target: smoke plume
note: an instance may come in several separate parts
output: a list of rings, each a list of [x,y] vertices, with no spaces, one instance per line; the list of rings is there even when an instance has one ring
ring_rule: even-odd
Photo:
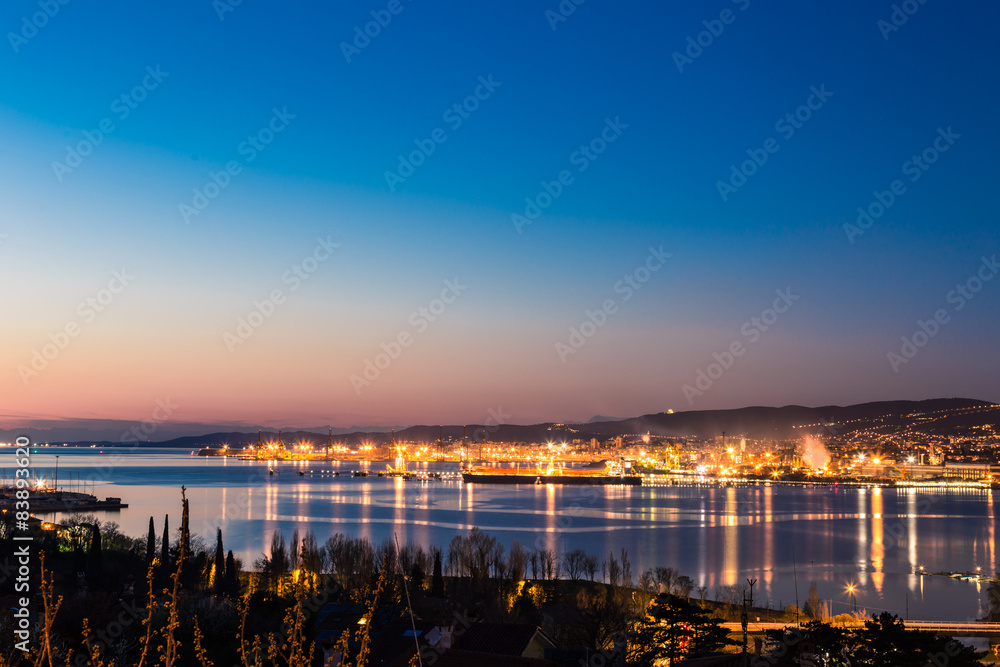
[[[806,466],[815,469],[821,469],[828,464],[831,458],[824,444],[817,438],[813,436],[808,436],[803,442],[801,459]]]

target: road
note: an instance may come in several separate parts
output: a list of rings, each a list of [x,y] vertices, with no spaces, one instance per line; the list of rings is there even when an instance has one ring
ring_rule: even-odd
[[[946,621],[906,620],[904,624],[907,629],[916,630],[925,630],[952,636],[970,636],[987,637],[1000,636],[1000,623]],[[769,630],[784,628],[795,624],[772,622],[753,622],[748,624],[748,631],[757,634]],[[738,623],[724,623],[724,627],[731,632],[742,633],[742,625]],[[857,623],[858,628],[863,624]]]

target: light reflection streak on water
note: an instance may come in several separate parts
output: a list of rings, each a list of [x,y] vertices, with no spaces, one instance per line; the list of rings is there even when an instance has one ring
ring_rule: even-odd
[[[724,557],[723,566],[723,578],[725,585],[731,585],[735,583],[739,575],[739,563],[738,559],[739,535],[737,527],[738,523],[738,504],[734,487],[727,487],[726,492],[724,517],[726,518],[723,540]]]
[[[553,551],[557,551],[557,529],[556,492],[556,485],[552,484],[544,484],[545,504],[545,513],[546,517],[545,526],[545,548]],[[541,484],[535,488],[544,488]]]
[[[775,562],[774,543],[773,496],[773,488],[769,486],[763,489],[764,553],[764,561],[765,566],[762,576],[762,589],[768,597],[772,596],[772,569]]]
[[[867,536],[868,527],[867,518],[867,495],[865,489],[859,489],[857,500],[858,510],[857,519],[858,523],[857,546],[855,559],[859,566],[858,576],[859,578],[859,585],[863,587],[867,585],[868,581],[868,549],[867,545],[868,541]]]
[[[228,488],[222,488],[222,496],[220,508],[220,520],[222,525],[226,525],[227,521],[228,502],[227,501],[228,493]]]
[[[366,481],[361,484],[361,509],[360,513],[361,521],[359,529],[359,536],[367,539],[373,541],[372,533],[371,510],[371,496],[372,484]]]
[[[988,532],[987,553],[987,566],[983,570],[993,576],[997,571],[997,565],[995,547],[995,510],[993,502],[992,488],[987,493],[988,510],[987,511],[988,520],[987,527]]]
[[[917,514],[918,510],[917,501],[917,494],[915,489],[909,489],[907,495],[907,531],[905,537],[907,541],[907,553],[908,563],[911,572],[916,573],[920,564],[917,561],[917,543],[918,539],[917,526]],[[913,588],[912,583],[910,588]]]
[[[273,517],[276,513],[276,509],[278,493],[277,485],[273,484],[268,484],[266,488],[265,503],[265,510],[264,514],[267,521],[274,521]]]
[[[872,581],[877,592],[881,595],[884,578],[883,566],[884,554],[884,530],[882,514],[883,510],[883,497],[880,488],[876,487],[872,492],[872,563],[874,571],[872,575]]]
[[[708,552],[707,537],[708,531],[700,529],[697,533],[697,562],[701,568],[697,574],[697,581],[703,586],[711,586],[710,578],[711,574],[708,569]],[[706,501],[702,496],[700,513],[701,517],[700,526],[703,527],[706,525],[705,519],[706,513]]]
[[[396,477],[392,479],[394,487],[394,501],[395,510],[393,515],[395,526],[403,533],[399,538],[402,543],[408,542],[408,523],[406,520],[406,498],[404,484],[406,483],[401,477]]]
[[[979,544],[977,544],[975,562],[976,562],[977,572],[987,576],[993,576],[996,572],[996,565],[994,559],[994,541],[995,519],[994,508],[992,500],[992,488],[987,493],[987,517],[985,535],[986,539],[982,545],[982,555],[980,558],[980,553]],[[982,593],[982,585],[981,581],[976,581],[976,587],[977,593]]]

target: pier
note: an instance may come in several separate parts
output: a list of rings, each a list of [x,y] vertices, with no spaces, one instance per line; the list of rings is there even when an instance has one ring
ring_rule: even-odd
[[[106,497],[103,501],[90,494],[48,489],[31,490],[30,498],[30,512],[39,514],[61,512],[108,511],[115,511],[129,507],[118,497]],[[0,490],[0,510],[8,511],[16,509],[16,487],[5,487]]]

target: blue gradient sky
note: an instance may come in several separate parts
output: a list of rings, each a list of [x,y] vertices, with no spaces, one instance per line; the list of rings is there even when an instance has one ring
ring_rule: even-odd
[[[348,63],[339,47],[388,3],[243,3],[220,19],[211,1],[148,5],[68,3],[28,40],[13,39],[40,5],[17,0],[1,9],[0,170],[5,195],[0,225],[1,412],[10,421],[49,418],[147,419],[159,397],[179,404],[178,420],[280,425],[482,422],[498,407],[516,423],[751,405],[826,404],[957,395],[1000,401],[995,377],[1000,280],[990,282],[959,312],[946,296],[996,253],[998,7],[987,3],[926,3],[886,40],[876,23],[892,15],[892,3],[713,2],[684,7],[587,1],[553,30],[545,14],[559,3],[401,3],[402,11]],[[896,178],[908,188],[874,226],[851,243],[842,227]],[[177,209],[232,159],[243,169],[206,209],[186,223]],[[517,231],[510,217],[566,168],[575,180],[531,225]],[[555,346],[607,299],[617,299],[618,312],[564,362]],[[725,202],[715,185],[772,136],[781,148]],[[410,177],[390,191],[383,174],[440,126],[448,136]],[[962,137],[913,184],[900,168],[948,126]],[[275,288],[288,298],[244,343],[227,345],[224,336]],[[887,356],[940,308],[951,318],[913,358],[895,368]],[[107,117],[116,128],[61,182],[51,167]],[[672,56],[728,8],[736,19],[680,73]],[[608,117],[629,127],[581,174],[570,162],[572,153],[599,134]],[[674,254],[626,303],[614,285],[645,262],[650,245]],[[296,116],[250,164],[237,147],[269,122],[275,107]],[[774,122],[806,102],[813,85],[834,95],[787,141]],[[76,308],[124,267],[135,278],[89,323]],[[787,287],[800,299],[754,342],[740,331]],[[319,236],[341,246],[294,292],[281,276],[313,252]],[[482,75],[502,84],[455,130],[441,114],[474,92]],[[409,317],[455,279],[468,288],[419,333]],[[122,121],[111,105],[158,66],[169,75]],[[414,339],[368,386],[351,382],[402,331]],[[737,340],[747,351],[697,396],[683,391]],[[35,354],[72,321],[82,330],[43,364]]]

